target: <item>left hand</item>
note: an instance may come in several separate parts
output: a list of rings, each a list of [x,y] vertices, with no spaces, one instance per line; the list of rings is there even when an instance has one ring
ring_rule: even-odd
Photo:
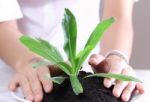
[[[119,57],[115,55],[109,56],[108,58],[104,58],[104,57],[98,54],[95,54],[91,56],[89,60],[89,63],[92,67],[95,72],[102,73],[113,73],[117,74],[130,75],[135,76],[135,72],[132,67],[126,64],[124,60]],[[108,88],[109,88],[113,85],[114,81],[116,83],[113,89],[113,92],[112,92],[114,96],[118,98],[121,97],[122,100],[126,102],[127,100],[128,102],[130,98],[133,91],[135,90],[136,93],[143,94],[144,92],[144,88],[142,84],[142,83],[122,81],[116,80],[112,78],[105,78],[104,81],[104,86]]]

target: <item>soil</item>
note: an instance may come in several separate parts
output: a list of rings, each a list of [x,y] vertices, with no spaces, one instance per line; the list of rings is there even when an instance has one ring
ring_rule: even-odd
[[[44,97],[42,102],[121,102],[121,99],[119,99],[115,98],[112,94],[112,87],[108,89],[103,86],[103,78],[92,77],[90,78],[83,79],[84,76],[91,74],[92,73],[88,73],[81,71],[79,75],[79,79],[81,83],[82,84],[84,89],[84,93],[80,94],[81,95],[76,96],[72,90],[72,89],[69,79],[67,79],[60,85],[54,85],[54,89],[52,93],[48,94],[47,95],[45,92]]]

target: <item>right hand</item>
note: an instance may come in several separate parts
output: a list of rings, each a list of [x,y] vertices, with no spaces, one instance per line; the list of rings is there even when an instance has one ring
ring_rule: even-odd
[[[120,74],[124,75],[135,76],[135,72],[133,68],[129,65],[125,63],[127,62],[124,63],[124,60],[121,58],[115,55],[110,55],[112,56],[106,57],[106,58],[99,54],[93,54],[90,58],[89,63],[92,67],[93,70],[98,73],[111,73]],[[118,98],[120,97],[121,98],[123,102],[127,102],[129,101],[131,96],[134,91],[137,93],[135,94],[143,94],[144,92],[144,85],[143,87],[142,83],[138,82],[134,82],[126,81],[127,82],[116,80],[113,78],[105,78],[103,83],[106,88],[110,88],[113,84],[113,82],[117,83],[115,84],[113,89],[112,92],[115,97]]]
[[[45,66],[45,67],[34,69],[32,68],[32,64],[30,63],[25,63],[21,65],[16,71],[16,73],[12,79],[9,85],[9,89],[12,91],[16,91],[17,87],[20,86],[23,92],[27,99],[28,100],[30,101],[41,102],[43,98],[43,92],[42,88],[47,93],[51,92],[53,87],[53,83],[51,81],[44,79],[44,75],[46,74],[50,75],[50,71],[48,67]]]

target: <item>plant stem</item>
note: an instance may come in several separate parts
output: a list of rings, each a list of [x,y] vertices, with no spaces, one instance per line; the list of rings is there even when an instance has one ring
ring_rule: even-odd
[[[72,87],[72,88],[76,95],[80,95],[78,94],[83,93],[83,88],[77,76],[78,75],[70,75],[70,80]]]

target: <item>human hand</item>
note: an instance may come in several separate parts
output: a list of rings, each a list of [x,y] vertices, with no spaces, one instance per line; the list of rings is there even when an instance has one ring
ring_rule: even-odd
[[[106,58],[98,54],[95,54],[91,56],[89,60],[89,63],[92,67],[95,72],[100,73],[110,73],[121,74],[126,75],[135,76],[135,73],[132,67],[128,65],[127,65],[125,61],[119,57],[115,55],[110,56]],[[126,102],[127,100],[128,102],[130,98],[132,93],[133,93],[133,91],[137,93],[142,94],[144,93],[144,88],[142,84],[142,83],[122,81],[116,80],[112,78],[105,78],[104,81],[104,86],[108,88],[109,88],[114,84],[112,83],[117,83],[114,86],[113,91],[114,92],[112,92],[114,96],[118,98],[121,97],[122,100]]]
[[[23,92],[27,99],[28,100],[30,101],[41,102],[43,98],[43,92],[42,88],[47,93],[51,92],[53,87],[53,83],[49,80],[46,80],[44,77],[44,75],[50,75],[50,71],[48,67],[43,67],[35,69],[32,68],[32,63],[24,63],[20,65],[19,68],[17,68],[15,76],[13,77],[9,85],[9,89],[12,91],[15,91],[16,90],[18,86],[20,86]]]

